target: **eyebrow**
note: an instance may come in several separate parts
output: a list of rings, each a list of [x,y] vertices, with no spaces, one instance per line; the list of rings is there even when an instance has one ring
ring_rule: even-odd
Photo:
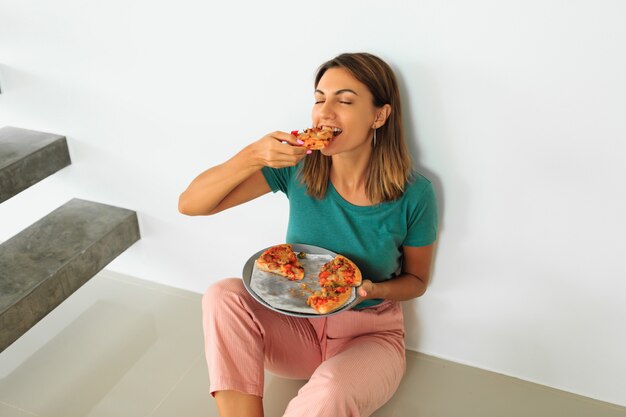
[[[351,93],[358,96],[358,95],[354,90],[348,89],[340,89],[335,92],[335,95],[339,95],[345,93]],[[322,91],[318,89],[316,89],[315,92],[320,94],[324,95],[326,94]]]

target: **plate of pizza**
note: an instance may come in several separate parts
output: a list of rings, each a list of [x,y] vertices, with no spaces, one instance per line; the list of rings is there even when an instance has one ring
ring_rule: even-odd
[[[358,301],[356,289],[361,283],[362,279],[360,271],[356,265],[346,257],[316,246],[300,244],[279,244],[264,249],[252,255],[245,264],[243,271],[243,279],[245,287],[256,300],[271,309],[284,314],[299,317],[318,317],[332,315],[353,307]]]

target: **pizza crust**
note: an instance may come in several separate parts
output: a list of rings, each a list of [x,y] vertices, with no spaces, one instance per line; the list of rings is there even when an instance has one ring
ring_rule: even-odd
[[[344,306],[346,302],[350,299],[351,294],[351,290],[347,290],[344,292],[339,293],[337,292],[319,291],[307,299],[307,304],[313,308],[318,314],[327,314]]]

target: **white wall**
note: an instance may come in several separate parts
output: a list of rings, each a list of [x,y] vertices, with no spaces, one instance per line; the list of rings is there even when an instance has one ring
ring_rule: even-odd
[[[274,194],[212,218],[188,218],[177,213],[177,196],[197,173],[222,161],[247,144],[273,130],[291,130],[309,125],[313,75],[318,64],[343,51],[370,51],[392,62],[402,83],[407,115],[406,125],[418,165],[437,184],[442,210],[442,229],[432,286],[422,299],[406,303],[408,347],[425,352],[626,406],[626,305],[625,221],[626,91],[626,4],[620,1],[398,1],[326,0],[303,4],[288,1],[236,2],[117,0],[0,1],[0,123],[67,135],[74,164],[0,206],[0,241],[7,238],[74,196],[138,210],[143,239],[110,265],[110,270],[200,292],[218,278],[240,275],[243,262],[258,249],[283,240],[287,215],[286,199]],[[259,215],[273,220],[257,224]]]

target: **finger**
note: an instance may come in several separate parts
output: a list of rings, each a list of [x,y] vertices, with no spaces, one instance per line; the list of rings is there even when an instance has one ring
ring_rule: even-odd
[[[296,155],[285,153],[275,153],[267,159],[267,165],[274,168],[279,168],[291,166],[295,165],[306,156],[306,153],[302,153],[298,155]],[[291,146],[285,145],[278,145],[286,148]]]
[[[307,153],[311,153],[311,151],[301,146],[294,146],[288,142],[285,144],[281,143],[280,139],[285,139],[284,132],[275,132],[265,136],[263,139],[266,143],[264,153],[265,164],[270,167],[275,168],[281,168],[295,165],[305,157]],[[286,134],[288,137],[292,135]]]
[[[304,142],[298,139],[297,138],[297,137],[292,134],[286,132],[278,131],[277,131],[272,134],[273,137],[282,143],[287,143],[293,146],[298,146],[298,147],[304,144]]]
[[[298,144],[294,145],[291,143],[284,141],[275,144],[278,146],[274,146],[274,150],[279,154],[302,157],[310,150],[307,149]]]

